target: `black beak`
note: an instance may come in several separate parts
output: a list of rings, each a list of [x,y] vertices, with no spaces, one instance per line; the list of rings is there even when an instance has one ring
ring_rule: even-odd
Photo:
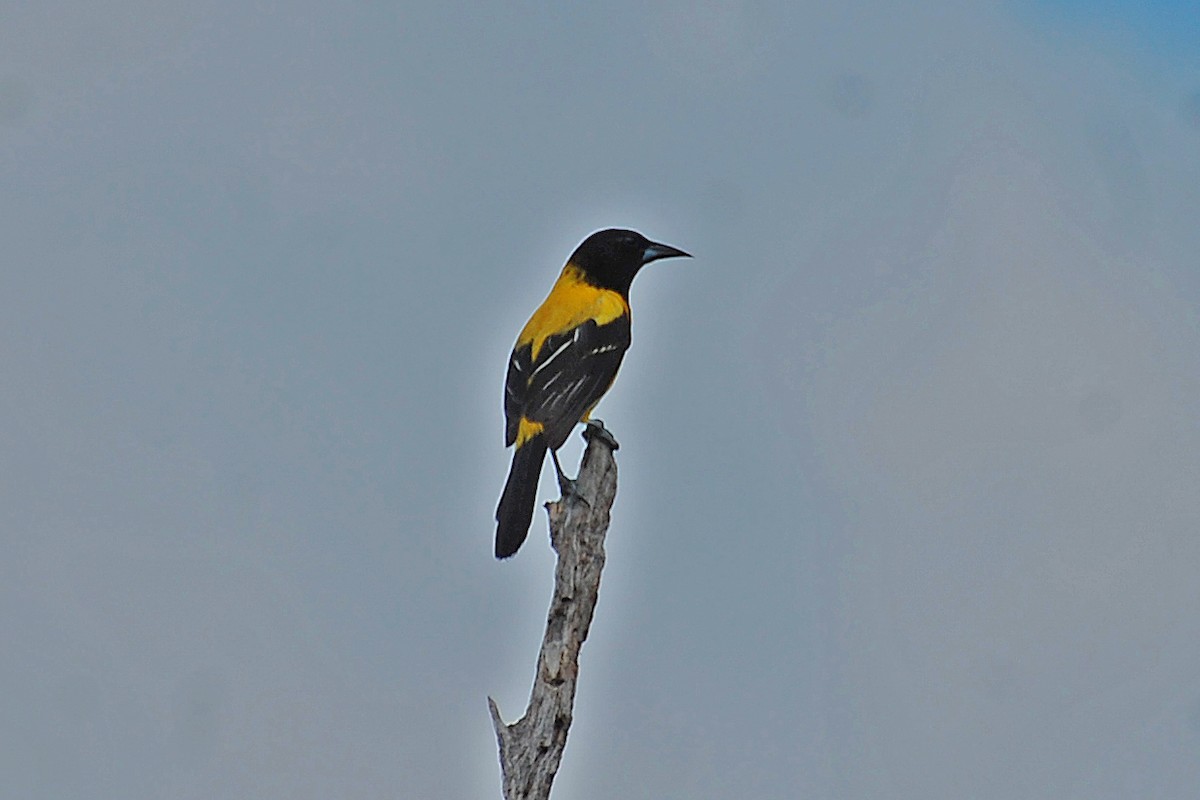
[[[664,244],[651,242],[645,248],[642,259],[642,264],[644,265],[660,259],[678,257],[691,257],[690,254],[674,247]]]

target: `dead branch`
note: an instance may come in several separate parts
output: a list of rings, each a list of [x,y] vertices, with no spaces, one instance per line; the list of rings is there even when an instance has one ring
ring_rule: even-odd
[[[487,698],[499,748],[505,800],[547,800],[560,763],[572,717],[580,649],[587,636],[596,603],[605,558],[604,541],[617,488],[617,471],[613,453],[618,445],[601,425],[589,425],[583,435],[588,442],[574,493],[567,492],[558,501],[547,503],[551,543],[557,555],[554,590],[529,702],[523,718],[506,726],[493,699]]]

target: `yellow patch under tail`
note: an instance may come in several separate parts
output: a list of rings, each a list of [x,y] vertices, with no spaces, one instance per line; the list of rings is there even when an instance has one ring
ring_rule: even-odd
[[[518,448],[526,442],[544,431],[544,426],[542,423],[530,420],[522,416],[519,421],[517,437],[515,443]]]

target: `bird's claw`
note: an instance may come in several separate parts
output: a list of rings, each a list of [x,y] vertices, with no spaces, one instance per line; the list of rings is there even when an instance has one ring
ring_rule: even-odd
[[[564,476],[560,476],[559,481],[559,487],[563,499],[577,499],[590,507],[590,504],[579,489],[577,480],[567,478]]]
[[[568,478],[562,469],[558,459],[556,451],[551,451],[561,495],[563,499],[574,498],[578,499],[590,508],[590,504],[579,489],[577,480]]]
[[[615,451],[619,449],[619,444],[613,435],[604,425],[603,421],[598,419],[589,419],[582,433],[583,438],[590,443],[593,438],[598,438],[608,446],[610,450]]]

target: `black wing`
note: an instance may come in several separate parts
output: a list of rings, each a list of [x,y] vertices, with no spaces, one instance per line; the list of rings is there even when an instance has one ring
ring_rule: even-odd
[[[510,361],[505,391],[506,443],[510,445],[516,440],[521,417],[543,424],[548,447],[558,449],[583,416],[589,411],[610,387],[631,340],[630,321],[626,315],[602,326],[590,320],[565,333],[547,338],[540,348],[537,361],[531,361],[531,349],[528,344],[515,348]]]

